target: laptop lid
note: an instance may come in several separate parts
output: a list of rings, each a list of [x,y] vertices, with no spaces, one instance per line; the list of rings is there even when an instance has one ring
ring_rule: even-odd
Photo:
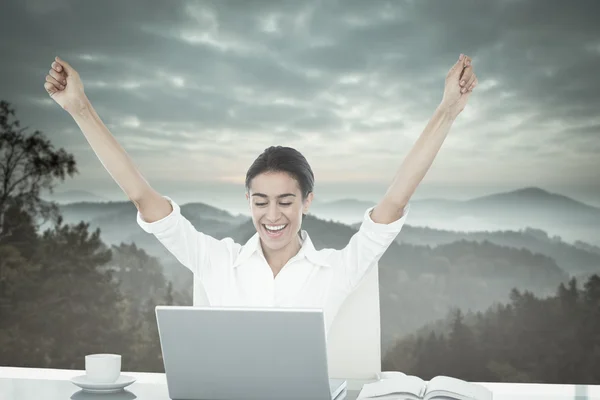
[[[342,391],[345,386],[345,381],[331,387],[328,375],[327,357],[324,319],[322,309],[249,308],[177,306],[156,306],[156,314],[161,346],[170,398],[179,400],[196,399],[250,399],[309,400],[314,399],[325,400]]]

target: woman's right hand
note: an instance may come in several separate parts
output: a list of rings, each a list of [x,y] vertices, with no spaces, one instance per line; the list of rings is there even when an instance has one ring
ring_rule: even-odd
[[[73,68],[68,63],[57,56],[52,64],[44,84],[44,87],[49,95],[53,99],[64,109],[69,112],[74,110],[81,106],[86,99],[82,82],[77,71]]]

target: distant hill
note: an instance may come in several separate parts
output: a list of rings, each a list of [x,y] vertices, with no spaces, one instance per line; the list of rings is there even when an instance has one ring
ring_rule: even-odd
[[[383,351],[398,338],[415,331],[429,322],[444,317],[451,308],[482,310],[495,303],[507,301],[510,290],[514,287],[541,295],[550,295],[559,284],[575,273],[589,273],[600,268],[594,246],[583,243],[573,246],[557,238],[552,238],[539,230],[465,233],[418,227],[408,224],[380,260],[380,289]],[[103,203],[79,203],[60,206],[66,222],[75,223],[85,219],[94,228],[101,228],[103,241],[113,244],[132,242],[160,260],[166,276],[173,280],[176,289],[184,291],[191,287],[191,274],[151,235],[144,232],[136,223],[136,208],[129,202],[107,202]],[[201,203],[181,205],[182,212],[197,229],[216,238],[231,237],[238,243],[245,243],[256,231],[249,217],[236,215]],[[308,215],[303,222],[303,229],[308,231],[317,249],[326,248],[342,249],[356,232],[357,227]],[[356,202],[348,201],[347,205],[356,206]]]
[[[89,222],[92,229],[101,228],[103,240],[111,244],[117,244],[121,242],[142,241],[149,239],[143,237],[147,235],[136,222],[137,210],[130,201],[124,202],[111,202],[97,203],[81,202],[60,206],[60,211],[66,223],[76,223],[83,221]],[[199,230],[207,230],[216,234],[220,231],[227,231],[233,226],[237,226],[248,218],[244,216],[233,215],[226,211],[201,203],[189,203],[181,206],[181,213]],[[156,240],[150,237],[152,244]]]
[[[87,191],[77,190],[73,190],[74,191],[55,192],[51,194],[49,193],[42,195],[42,199],[49,201],[53,201],[59,204],[67,204],[81,202],[96,202],[94,203],[110,201],[106,198]]]
[[[352,213],[352,218],[355,220],[363,215],[362,214],[356,215],[357,211],[364,213],[366,209],[375,205],[377,203],[353,199],[343,199],[327,202],[313,203],[310,210],[312,214],[319,214],[332,213],[331,219],[335,213],[343,214],[341,213]]]
[[[583,242],[572,244],[565,242],[559,237],[551,237],[542,230],[530,228],[519,230],[513,230],[472,232],[460,232],[412,226],[407,224],[397,239],[398,243],[430,246],[435,247],[460,241],[484,242],[488,241],[497,245],[519,249],[524,249],[550,257],[565,271],[573,276],[590,273],[600,273],[600,248]],[[359,224],[353,224],[354,228],[358,229]]]
[[[563,195],[552,193],[538,187],[528,187],[508,192],[495,194],[484,196],[467,201],[466,203],[471,205],[494,206],[500,206],[510,204],[521,206],[525,205],[529,208],[550,206],[555,207],[568,207],[577,212],[583,212],[600,213],[600,209],[585,204]]]
[[[576,241],[574,244],[575,247],[600,255],[600,246],[596,246],[580,241]]]
[[[557,235],[569,242],[582,241],[600,247],[600,236],[597,231],[600,224],[600,209],[580,202],[562,195],[552,193],[536,187],[531,187],[504,193],[499,193],[463,201],[438,199],[412,200],[408,221],[411,225],[460,232],[481,231],[516,230],[528,228],[542,229],[553,236]],[[345,199],[312,206],[310,213],[321,218],[335,220],[352,225],[360,222],[366,209],[376,204]]]

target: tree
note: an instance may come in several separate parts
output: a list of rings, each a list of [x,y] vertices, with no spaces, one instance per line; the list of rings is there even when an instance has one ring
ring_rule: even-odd
[[[36,287],[34,279],[37,269],[28,262],[15,247],[8,245],[0,245],[0,333],[3,331],[15,326],[18,322],[18,314],[15,306],[23,293],[35,291]],[[2,344],[2,335],[0,334],[0,349],[5,348]]]
[[[87,223],[64,225],[56,205],[40,199],[41,189],[52,190],[57,182],[76,172],[74,158],[61,149],[56,152],[39,131],[27,136],[19,126],[19,121],[8,122],[14,112],[7,102],[0,102],[0,244],[0,360],[7,366],[82,369],[85,354],[100,352],[115,352],[123,355],[123,370],[162,371],[163,367],[154,311],[155,304],[173,304],[180,295],[164,278],[160,263],[132,244],[109,247],[100,240],[100,229],[91,232]],[[45,223],[50,217],[55,221],[43,234],[36,223],[41,218]]]
[[[58,209],[56,204],[44,201],[40,196],[40,192],[45,189],[52,192],[58,180],[64,180],[66,176],[72,176],[77,172],[75,158],[63,149],[55,150],[52,144],[38,129],[31,134],[26,134],[27,127],[21,128],[19,120],[8,121],[16,112],[7,101],[0,101],[0,238],[11,235],[12,231],[3,223],[7,209],[12,205],[24,210],[31,215],[42,218],[41,224],[49,220],[58,220]]]
[[[0,245],[9,245],[15,247],[22,254],[30,253],[31,249],[36,248],[39,241],[38,234],[31,215],[26,212],[17,204],[14,203],[6,208],[0,231],[11,232],[10,235],[0,236]]]
[[[127,244],[122,242],[121,245],[112,245],[112,261],[105,267],[112,270],[114,278],[119,284],[120,289],[124,296],[131,299],[135,299],[136,304],[141,308],[133,311],[138,315],[146,303],[157,304],[163,304],[167,295],[168,288],[163,271],[163,268],[158,259],[147,254],[144,250],[137,247],[135,243]]]
[[[134,338],[134,343],[128,350],[129,362],[140,371],[155,372],[163,372],[163,366],[155,310],[156,305],[173,305],[180,294],[173,290],[172,282],[166,280],[163,271],[163,267],[157,258],[148,255],[144,250],[139,248],[134,243],[128,244],[122,242],[119,246],[112,245],[112,260],[103,268],[111,271],[124,299],[123,313],[124,317],[121,327],[122,331],[129,332]]]

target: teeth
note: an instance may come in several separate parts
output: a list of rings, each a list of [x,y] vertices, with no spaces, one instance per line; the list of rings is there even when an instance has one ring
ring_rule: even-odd
[[[284,228],[285,228],[286,225],[271,226],[265,225],[266,228],[271,231],[278,231]]]

